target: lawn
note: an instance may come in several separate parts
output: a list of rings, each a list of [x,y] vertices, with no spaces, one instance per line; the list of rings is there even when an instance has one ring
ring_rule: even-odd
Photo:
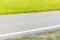
[[[60,30],[53,30],[55,31],[50,31],[39,34],[27,36],[17,37],[5,39],[8,40],[60,40]]]
[[[49,10],[59,10],[60,8],[60,0],[0,0],[0,14],[13,14],[20,13],[33,12],[37,12]]]

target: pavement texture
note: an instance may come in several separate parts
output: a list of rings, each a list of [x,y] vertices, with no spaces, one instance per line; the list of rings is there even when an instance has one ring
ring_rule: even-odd
[[[23,14],[19,14],[5,15],[1,15],[0,18],[0,35],[3,34],[11,33],[15,32],[19,32],[33,29],[40,28],[47,27],[55,25],[60,25],[60,11],[50,11],[48,12],[41,12],[31,13]]]

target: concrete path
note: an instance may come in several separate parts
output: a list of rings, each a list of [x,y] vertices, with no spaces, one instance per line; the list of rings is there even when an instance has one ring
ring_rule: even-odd
[[[21,14],[7,15],[1,15],[0,18],[0,35],[3,34],[15,32],[19,32],[27,30],[39,28],[52,26],[55,25],[60,25],[60,11],[52,11],[48,12],[42,12],[34,13],[30,14],[32,13],[26,14]]]

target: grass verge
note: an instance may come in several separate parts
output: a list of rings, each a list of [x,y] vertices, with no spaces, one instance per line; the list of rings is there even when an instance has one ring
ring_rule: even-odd
[[[20,13],[33,12],[38,12],[42,11],[55,10],[59,10],[60,8],[60,0],[0,0],[0,14],[15,14]]]
[[[18,37],[11,38],[5,39],[8,40],[60,40],[60,30],[53,30],[55,31],[50,31],[39,34],[35,35],[28,36]]]

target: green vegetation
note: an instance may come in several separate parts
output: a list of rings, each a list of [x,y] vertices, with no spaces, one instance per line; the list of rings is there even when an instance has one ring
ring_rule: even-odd
[[[37,12],[50,10],[59,10],[60,8],[60,0],[0,0],[0,14],[13,14],[20,13],[33,12]]]
[[[5,39],[8,40],[60,40],[60,30],[54,30],[56,31],[51,31],[39,34],[35,35],[28,36],[18,37],[11,38]]]

